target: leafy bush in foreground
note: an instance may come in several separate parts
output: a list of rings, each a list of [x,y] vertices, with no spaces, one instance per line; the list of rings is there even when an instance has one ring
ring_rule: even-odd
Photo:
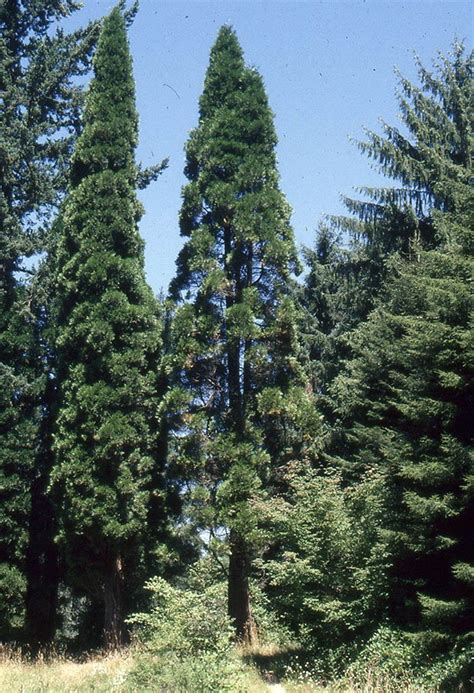
[[[142,690],[148,688],[170,692],[186,691],[201,692],[246,690],[241,681],[242,667],[235,654],[232,639],[233,630],[227,615],[225,584],[219,584],[194,590],[177,588],[160,578],[154,578],[146,584],[152,595],[152,607],[149,613],[135,614],[129,622],[138,626],[137,637],[139,644],[139,653],[136,666],[130,675],[131,684]]]

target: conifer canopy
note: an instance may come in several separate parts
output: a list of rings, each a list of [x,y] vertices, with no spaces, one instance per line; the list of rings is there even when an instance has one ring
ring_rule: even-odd
[[[137,171],[134,156],[137,139],[137,116],[134,103],[134,84],[124,19],[119,9],[114,9],[103,25],[94,61],[94,75],[86,102],[83,131],[73,155],[70,192],[63,211],[63,231],[58,250],[57,302],[58,322],[58,373],[60,394],[55,443],[57,462],[53,475],[53,487],[60,503],[61,537],[74,584],[96,601],[103,593],[105,641],[111,646],[120,643],[123,612],[123,586],[139,566],[139,543],[147,531],[152,479],[155,475],[158,419],[157,367],[160,350],[160,327],[155,300],[144,279],[143,244],[136,227],[142,211],[135,192]]]

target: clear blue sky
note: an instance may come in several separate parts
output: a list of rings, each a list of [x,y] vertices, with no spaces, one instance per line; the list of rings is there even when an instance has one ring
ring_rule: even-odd
[[[140,117],[140,143],[137,156],[146,166],[169,155],[170,166],[155,183],[140,195],[146,211],[140,227],[146,243],[146,275],[154,290],[167,289],[181,244],[177,219],[183,183],[184,147],[190,129],[198,123],[198,104],[211,47],[222,24],[230,22],[236,30],[248,63],[258,68],[264,78],[279,137],[278,156],[282,187],[293,209],[293,224],[298,244],[312,245],[318,221],[325,213],[341,213],[340,194],[351,194],[354,186],[376,183],[378,179],[368,162],[348,140],[349,136],[362,137],[362,128],[378,129],[380,117],[395,125],[398,117],[393,69],[396,65],[409,79],[416,79],[413,51],[429,66],[439,50],[446,54],[455,36],[472,44],[472,11],[470,2],[445,0],[338,1],[256,0],[233,2],[225,0],[141,0],[140,9],[129,34],[137,89],[137,105]],[[115,3],[108,0],[85,0],[83,7],[66,24],[69,29],[108,13]]]

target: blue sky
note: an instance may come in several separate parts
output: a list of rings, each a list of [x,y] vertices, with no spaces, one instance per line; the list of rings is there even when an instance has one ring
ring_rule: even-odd
[[[293,225],[298,244],[312,245],[318,222],[324,213],[342,213],[340,194],[351,195],[355,186],[377,183],[380,179],[348,137],[363,137],[363,127],[378,130],[380,117],[392,124],[397,124],[395,65],[410,79],[417,80],[412,53],[416,52],[429,67],[439,51],[447,54],[455,36],[472,44],[472,10],[470,2],[445,0],[355,0],[351,2],[282,0],[187,0],[141,0],[139,12],[129,33],[137,90],[137,105],[140,117],[140,143],[137,156],[146,166],[169,156],[171,166],[141,196],[146,212],[139,227],[146,243],[146,268],[148,280],[156,293],[166,288],[174,273],[176,256],[182,244],[177,221],[184,175],[184,146],[190,130],[198,123],[198,104],[211,47],[222,24],[231,23],[239,37],[247,61],[263,74],[280,141],[277,150],[282,189],[293,209]],[[85,0],[84,7],[65,24],[70,29],[108,13],[115,3],[108,0]]]

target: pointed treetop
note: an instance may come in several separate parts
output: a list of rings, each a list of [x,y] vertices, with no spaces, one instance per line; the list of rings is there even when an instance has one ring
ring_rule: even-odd
[[[243,78],[245,67],[243,52],[235,32],[229,25],[223,25],[220,30],[214,45],[211,49],[209,67],[206,74],[203,93],[200,99],[200,109],[201,119],[205,119],[215,111],[217,105],[225,103],[226,99],[236,91],[242,88]]]
[[[77,143],[71,176],[72,182],[76,184],[85,176],[108,168],[114,170],[126,166],[133,166],[134,151],[138,137],[138,118],[135,106],[135,89],[132,71],[132,62],[127,39],[126,20],[119,7],[115,7],[103,23],[94,60],[94,76],[87,95],[84,117],[84,130]]]
[[[218,51],[225,49],[229,50],[233,50],[242,57],[242,50],[240,46],[236,32],[231,25],[225,24],[220,28],[215,42],[211,50],[210,60],[212,61],[214,54]]]

